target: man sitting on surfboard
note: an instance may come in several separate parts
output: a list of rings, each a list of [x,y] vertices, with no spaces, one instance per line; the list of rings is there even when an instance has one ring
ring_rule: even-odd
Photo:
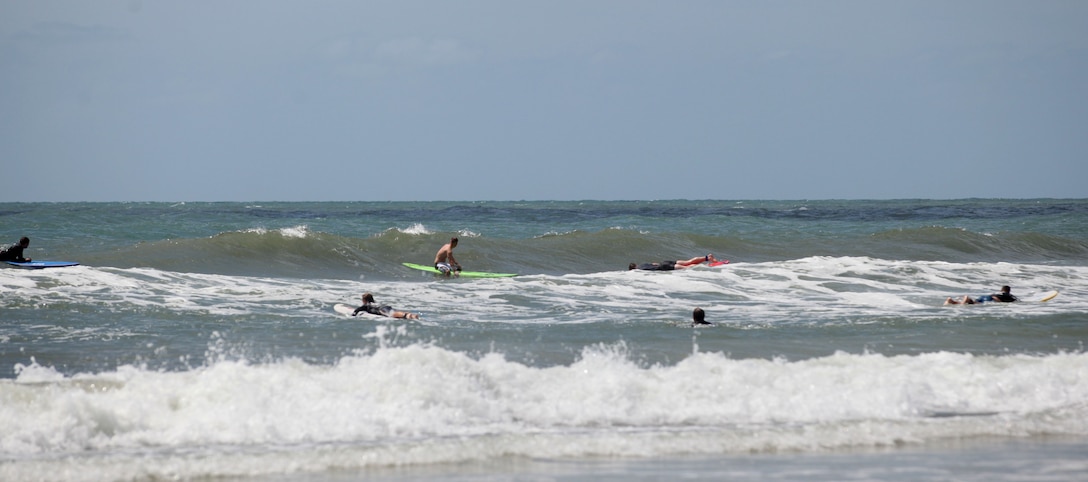
[[[1011,295],[1011,288],[1007,285],[1001,287],[1001,292],[990,295],[984,295],[977,298],[972,298],[966,294],[961,300],[958,301],[950,297],[945,300],[945,305],[966,304],[974,304],[988,302],[1013,302],[1018,301],[1017,297]]]
[[[713,263],[718,262],[712,253],[701,257],[696,257],[689,260],[665,261],[658,263],[646,263],[639,265],[632,263],[629,264],[629,270],[639,269],[637,270],[668,271],[687,268],[698,265],[704,262]]]
[[[417,314],[395,310],[390,306],[386,305],[382,306],[377,306],[374,298],[371,293],[366,293],[362,295],[363,305],[355,309],[351,316],[357,316],[359,312],[365,312],[370,314],[395,318],[412,319],[418,319],[421,317]]]
[[[452,237],[450,242],[442,246],[436,254],[434,262],[434,267],[444,275],[449,276],[452,271],[461,271],[461,267],[454,258],[452,250],[458,243],[458,237]]]
[[[11,245],[11,246],[0,251],[0,261],[29,262],[33,261],[29,258],[23,258],[23,250],[29,246],[30,241],[28,237],[22,237],[18,243]]]

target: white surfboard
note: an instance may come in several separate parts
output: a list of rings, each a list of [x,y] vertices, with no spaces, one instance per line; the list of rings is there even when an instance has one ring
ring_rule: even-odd
[[[341,314],[348,316],[352,316],[353,312],[355,311],[356,307],[340,303],[334,305],[334,311]]]

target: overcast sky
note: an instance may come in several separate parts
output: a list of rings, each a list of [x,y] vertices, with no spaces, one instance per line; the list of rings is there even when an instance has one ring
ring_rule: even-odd
[[[5,176],[0,201],[182,201],[816,199],[1088,197],[1088,1],[966,1],[438,1],[48,1],[0,0],[0,161]]]

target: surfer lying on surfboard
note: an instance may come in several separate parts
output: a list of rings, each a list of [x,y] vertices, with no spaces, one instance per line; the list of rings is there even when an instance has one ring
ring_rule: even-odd
[[[362,295],[363,305],[355,309],[351,316],[356,316],[361,312],[365,312],[370,314],[395,318],[414,319],[420,319],[419,314],[395,310],[389,305],[378,306],[375,302],[374,298],[371,293],[366,293]]]
[[[16,243],[0,251],[0,261],[28,262],[33,261],[29,258],[23,258],[23,251],[28,247],[30,242],[29,238],[24,236]]]
[[[1018,301],[1017,297],[1011,295],[1011,288],[1007,285],[1001,287],[1001,291],[990,295],[985,295],[973,298],[968,295],[963,296],[960,300],[953,299],[952,297],[947,298],[944,304],[947,305],[970,304],[975,304],[989,302],[1013,302]]]
[[[635,270],[668,271],[687,268],[698,265],[705,262],[709,264],[719,263],[712,253],[707,255],[693,258],[689,260],[663,261],[659,263],[646,263],[642,264],[630,263],[628,270]]]

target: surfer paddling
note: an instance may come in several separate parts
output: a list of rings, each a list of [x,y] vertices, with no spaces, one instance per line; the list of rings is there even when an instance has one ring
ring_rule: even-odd
[[[633,270],[668,271],[693,267],[705,262],[709,264],[719,262],[712,253],[707,255],[686,260],[675,260],[663,261],[659,263],[646,263],[642,264],[630,263],[628,269]]]
[[[396,310],[387,305],[378,306],[374,298],[371,293],[366,293],[362,295],[363,305],[355,309],[351,316],[357,316],[360,312],[364,312],[375,315],[395,318],[410,319],[417,319],[421,318],[418,314]]]
[[[988,302],[1015,302],[1019,299],[1011,294],[1011,288],[1007,285],[1001,287],[1001,291],[990,295],[985,295],[974,298],[967,295],[958,300],[951,297],[947,298],[944,305],[959,305],[978,304]]]
[[[29,258],[25,258],[23,255],[23,251],[29,246],[30,242],[29,237],[22,237],[18,242],[0,251],[0,261],[27,262],[33,261]]]
[[[455,259],[453,255],[453,249],[458,245],[458,237],[452,237],[448,243],[442,246],[436,254],[434,262],[435,269],[439,270],[443,275],[448,276],[454,271],[461,272],[461,267]]]

